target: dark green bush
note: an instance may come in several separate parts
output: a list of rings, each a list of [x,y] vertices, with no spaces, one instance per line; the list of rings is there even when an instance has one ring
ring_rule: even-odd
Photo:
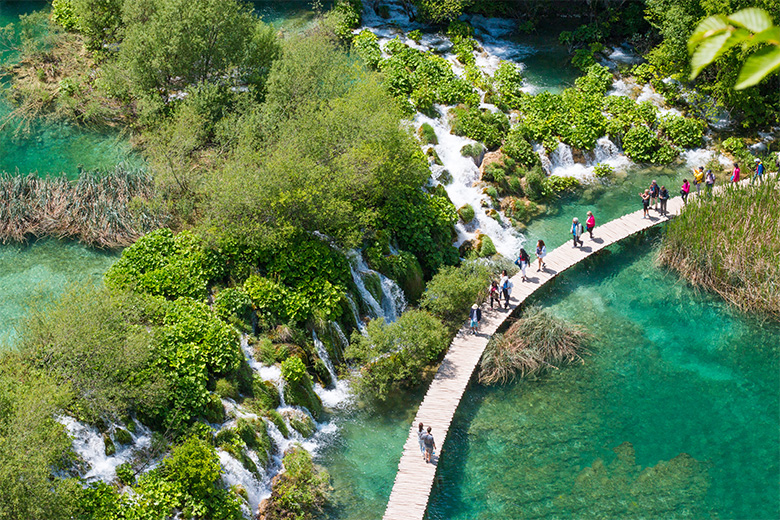
[[[233,382],[223,378],[221,378],[216,381],[215,386],[215,391],[216,395],[223,399],[227,399],[238,400],[239,396],[238,388],[236,386]]]
[[[481,245],[479,253],[483,257],[491,257],[497,253],[495,246],[491,238],[486,235],[482,235],[481,240]]]
[[[455,107],[451,112],[453,117],[452,128],[452,132],[457,135],[466,136],[477,141],[483,142],[489,149],[494,149],[500,146],[505,136],[509,130],[509,121],[506,115],[502,113],[494,113],[488,110],[483,110],[478,108],[460,107]]]
[[[704,122],[673,115],[667,115],[660,119],[659,129],[676,145],[685,148],[693,148],[701,146],[703,133],[705,126]]]
[[[435,145],[438,144],[438,139],[436,135],[435,131],[431,125],[427,123],[423,123],[420,128],[418,133],[423,143]]]
[[[309,453],[301,447],[295,447],[286,453],[282,461],[285,470],[274,482],[271,496],[264,512],[266,520],[284,520],[292,518],[299,520],[311,520],[321,511],[326,501],[329,477],[326,471],[315,466]]]
[[[629,158],[633,161],[641,163],[646,163],[653,162],[656,150],[659,148],[660,144],[654,132],[644,126],[634,126],[627,132],[622,141],[624,151]]]
[[[302,360],[296,356],[291,356],[281,363],[282,375],[286,381],[285,390],[285,400],[288,404],[305,407],[316,418],[321,417],[324,411],[319,396],[314,392],[311,379]]]
[[[422,308],[432,313],[450,326],[458,327],[465,321],[469,308],[473,303],[481,301],[487,293],[491,274],[487,267],[477,262],[466,262],[457,267],[447,267],[440,270],[429,282],[420,304]]]
[[[458,209],[458,213],[460,220],[466,224],[470,223],[475,217],[475,212],[473,207],[469,204],[465,204],[465,205]]]
[[[460,151],[461,155],[465,157],[477,158],[481,156],[484,152],[484,148],[481,144],[477,143],[469,144],[463,146]]]
[[[514,160],[518,162],[524,166],[529,168],[538,163],[539,163],[539,155],[533,150],[533,146],[523,137],[522,130],[515,126],[509,133],[502,147],[503,152]]]
[[[258,375],[254,375],[252,389],[254,398],[261,404],[262,408],[268,410],[277,408],[280,404],[280,398],[278,390],[272,382],[262,380]]]
[[[386,399],[394,388],[416,386],[420,381],[420,377],[424,368],[438,359],[447,347],[449,338],[445,327],[433,316],[426,312],[415,310],[407,310],[395,323],[385,324],[383,320],[373,320],[369,323],[366,337],[358,333],[353,334],[352,341],[346,352],[346,356],[362,366],[355,383],[359,392],[380,399]]]

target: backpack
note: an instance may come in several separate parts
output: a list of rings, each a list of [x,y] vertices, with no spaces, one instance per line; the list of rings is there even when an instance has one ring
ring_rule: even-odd
[[[577,226],[577,230],[579,235],[583,234],[583,227],[581,223],[578,223]]]

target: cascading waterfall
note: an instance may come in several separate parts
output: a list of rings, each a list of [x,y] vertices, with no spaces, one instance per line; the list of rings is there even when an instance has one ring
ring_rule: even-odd
[[[390,323],[396,320],[406,307],[406,301],[401,288],[392,280],[369,268],[359,252],[354,251],[348,254],[350,261],[350,271],[354,282],[362,299],[369,307],[375,318],[383,318],[386,323]],[[380,280],[381,302],[377,301],[373,294],[365,287],[364,276],[375,276]]]
[[[243,511],[246,517],[253,517],[252,512],[256,511],[261,501],[271,496],[271,483],[261,465],[257,466],[263,478],[259,479],[256,475],[243,466],[240,461],[236,460],[232,455],[220,449],[216,449],[223,472],[222,478],[224,483],[229,486],[239,486],[246,491],[249,509]],[[252,451],[247,449],[247,453],[254,462],[257,457]],[[254,460],[250,455],[255,455]]]
[[[334,384],[337,382],[337,375],[326,348],[323,342],[319,338],[313,329],[312,334],[313,342],[317,351],[319,357],[323,362]]]
[[[360,318],[356,303],[352,297],[347,293],[346,297],[351,310],[357,327],[364,336],[366,333],[366,326],[364,322]],[[353,277],[354,280],[354,274]]]
[[[56,419],[64,426],[72,439],[73,450],[89,465],[89,469],[83,476],[86,481],[113,481],[116,477],[116,468],[123,463],[130,462],[137,451],[147,448],[151,445],[151,431],[138,422],[136,432],[130,434],[133,440],[133,444],[125,445],[115,443],[116,451],[114,455],[105,455],[105,445],[102,434],[94,427],[84,424],[69,416],[61,416]]]

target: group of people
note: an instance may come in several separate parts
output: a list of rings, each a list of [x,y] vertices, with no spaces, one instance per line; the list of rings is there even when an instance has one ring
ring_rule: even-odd
[[[433,435],[431,433],[432,429],[429,425],[425,430],[424,425],[421,421],[418,425],[418,437],[420,449],[424,460],[427,464],[431,462],[431,458],[435,451],[436,447]]]
[[[584,245],[580,237],[581,237],[584,231],[588,232],[592,240],[593,238],[593,230],[595,227],[595,218],[590,210],[587,214],[585,229],[576,216],[572,220],[572,226],[570,231],[573,238],[573,246],[575,247]],[[540,263],[538,271],[543,267],[543,260],[540,259]],[[537,244],[537,257],[539,257],[539,247]],[[540,240],[542,247],[544,250],[544,243]]]
[[[669,193],[665,186],[659,186],[654,179],[649,187],[640,193],[643,207],[643,218],[648,218],[650,205],[653,205],[655,210],[659,211],[663,215],[667,215],[667,202],[670,197]],[[701,191],[701,185],[704,184],[707,194],[711,193],[714,187],[716,180],[715,176],[711,169],[705,170],[704,165],[693,169],[693,185],[698,195]],[[760,158],[755,158],[755,168],[751,183],[763,181],[764,165]],[[687,204],[687,199],[691,190],[691,183],[684,178],[680,190],[680,194],[684,204]],[[741,170],[735,161],[730,181],[732,183],[736,183],[740,181]],[[575,236],[575,246],[577,241]]]

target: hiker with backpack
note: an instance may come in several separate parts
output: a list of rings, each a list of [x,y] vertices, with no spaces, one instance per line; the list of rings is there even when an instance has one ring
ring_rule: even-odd
[[[527,281],[526,272],[527,267],[530,265],[530,258],[527,252],[521,247],[518,257],[514,263],[521,269],[522,275],[521,281]]]
[[[510,295],[511,289],[511,284],[506,270],[502,270],[502,276],[500,281],[500,285],[501,293],[505,298],[505,302],[504,309],[508,308],[509,304]]]
[[[580,224],[577,217],[574,217],[572,222],[571,233],[573,237],[573,247],[577,247],[578,242],[580,246],[584,245],[580,238],[581,234],[582,234],[583,230],[582,224]]]

